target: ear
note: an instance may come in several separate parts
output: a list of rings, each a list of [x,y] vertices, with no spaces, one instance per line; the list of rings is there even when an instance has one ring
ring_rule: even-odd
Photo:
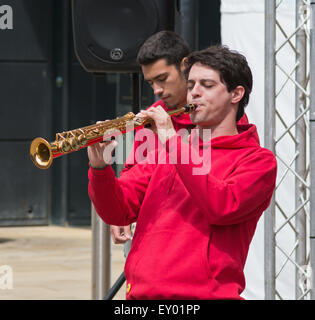
[[[236,104],[237,102],[238,104],[243,97],[245,93],[245,90],[243,86],[238,86],[234,89],[233,89],[231,93],[232,93],[232,100],[231,102]]]
[[[186,65],[187,57],[184,57],[181,62],[180,67],[182,73],[183,73],[186,67]]]

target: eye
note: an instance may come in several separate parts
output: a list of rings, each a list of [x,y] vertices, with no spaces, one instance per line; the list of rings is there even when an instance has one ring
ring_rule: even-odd
[[[201,84],[206,88],[210,88],[213,87],[214,83],[213,85],[213,82],[208,82],[206,81]]]
[[[158,80],[156,81],[163,82],[167,80],[167,76],[165,76],[158,78]]]
[[[187,85],[187,90],[192,90],[194,86],[194,83],[188,82]]]

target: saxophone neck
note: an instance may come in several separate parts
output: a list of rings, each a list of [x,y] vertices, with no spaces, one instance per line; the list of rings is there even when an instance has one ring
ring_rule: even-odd
[[[172,110],[168,111],[169,116],[176,115],[183,113],[189,113],[193,112],[196,108],[196,105],[192,104],[188,104],[190,105],[186,105],[182,107]]]

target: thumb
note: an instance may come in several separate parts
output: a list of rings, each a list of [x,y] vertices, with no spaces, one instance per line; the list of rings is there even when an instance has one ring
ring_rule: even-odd
[[[124,226],[124,233],[126,237],[126,238],[130,240],[132,237],[130,226],[126,226],[125,228]]]

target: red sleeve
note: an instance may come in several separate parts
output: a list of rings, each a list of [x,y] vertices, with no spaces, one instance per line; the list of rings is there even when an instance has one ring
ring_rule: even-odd
[[[218,179],[210,172],[203,174],[193,174],[194,170],[200,170],[204,164],[194,165],[192,159],[194,150],[191,148],[188,164],[181,164],[180,159],[181,152],[189,152],[189,145],[184,143],[180,143],[180,136],[173,136],[167,143],[166,147],[169,152],[169,156],[178,157],[175,166],[178,173],[185,186],[197,205],[206,216],[210,224],[223,225],[236,224],[251,218],[255,215],[262,213],[269,205],[275,186],[277,167],[276,161],[274,156],[269,150],[262,148],[245,157],[239,162],[237,167],[226,179],[222,180]],[[172,144],[177,142],[177,155],[172,155],[172,150],[176,149]],[[208,158],[212,159],[210,153]]]
[[[88,190],[90,198],[94,206],[96,211],[103,221],[108,224],[121,226],[128,225],[136,221],[146,189],[152,173],[153,165],[140,164],[135,166],[125,174],[118,179],[115,176],[115,174],[111,166],[108,166],[102,170],[90,168],[88,173],[89,181]]]

